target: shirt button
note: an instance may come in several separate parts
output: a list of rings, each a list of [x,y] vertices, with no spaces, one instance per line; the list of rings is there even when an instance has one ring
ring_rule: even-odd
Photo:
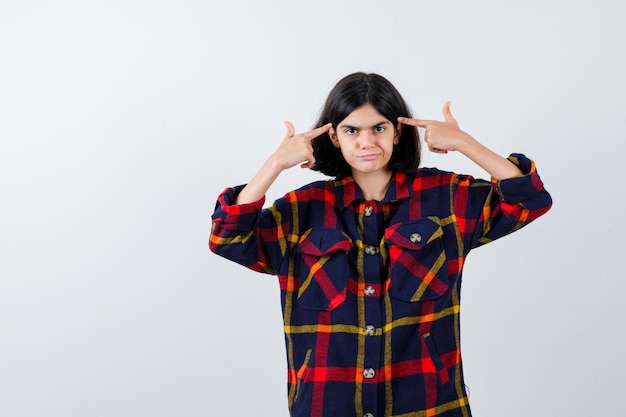
[[[411,242],[416,243],[417,243],[421,242],[422,238],[422,236],[418,233],[412,233],[410,237]]]
[[[375,373],[374,369],[370,368],[367,368],[363,370],[363,375],[366,379],[370,379],[374,378],[375,374]]]
[[[365,247],[365,253],[369,255],[373,255],[376,254],[376,248],[373,246],[369,245]]]
[[[372,325],[366,325],[364,329],[365,335],[369,336],[373,336],[374,335],[376,330],[374,326]]]
[[[364,212],[365,216],[371,216],[373,212],[373,208],[372,206],[368,206],[366,207]]]
[[[370,296],[375,294],[375,288],[372,286],[368,286],[363,289],[365,296]]]
[[[374,417],[374,414],[370,413],[366,413],[362,416],[365,417]]]

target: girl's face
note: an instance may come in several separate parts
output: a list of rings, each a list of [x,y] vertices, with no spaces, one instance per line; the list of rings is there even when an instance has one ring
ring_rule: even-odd
[[[335,127],[330,129],[329,135],[334,145],[340,148],[343,156],[352,169],[353,176],[365,173],[389,173],[390,169],[388,165],[392,154],[394,145],[399,142],[400,130],[395,128],[394,124],[378,112],[370,103],[366,103],[353,111]]]

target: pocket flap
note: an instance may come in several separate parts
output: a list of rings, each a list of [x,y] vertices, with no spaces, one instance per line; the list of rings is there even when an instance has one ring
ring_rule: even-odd
[[[419,250],[435,239],[442,236],[443,232],[438,222],[428,218],[418,220],[404,223],[399,223],[391,226],[385,230],[385,239],[389,244],[412,250]]]
[[[332,228],[311,228],[301,236],[297,249],[298,252],[304,253],[315,256],[322,256],[337,251],[342,251],[347,252],[351,247],[351,240],[340,230]]]

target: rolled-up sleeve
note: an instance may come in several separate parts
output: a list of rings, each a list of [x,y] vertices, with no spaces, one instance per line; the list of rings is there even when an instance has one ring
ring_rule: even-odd
[[[234,204],[238,194],[244,186],[238,186],[225,189],[219,196],[212,217],[212,223],[209,247],[214,253],[247,267],[255,271],[275,274],[274,269],[268,255],[268,250],[265,246],[264,241],[276,241],[277,226],[269,209],[263,209],[265,198],[247,204]]]
[[[522,175],[502,180],[492,179],[494,189],[499,196],[502,202],[513,204],[520,204],[531,210],[540,210],[536,213],[540,215],[549,209],[552,203],[551,197],[545,190],[544,185],[537,172],[534,162],[521,154],[513,154],[507,159],[512,162],[522,171]],[[546,210],[542,211],[543,207]]]
[[[257,201],[240,205],[235,204],[237,196],[244,186],[238,186],[225,189],[219,196],[216,205],[214,213],[212,217],[213,224],[219,223],[220,227],[226,230],[230,230],[249,231],[253,229],[256,223],[266,198],[264,197]]]
[[[472,179],[468,181],[468,191],[459,194],[466,197],[468,201],[455,201],[455,207],[465,205],[459,212],[464,213],[467,217],[462,224],[474,226],[471,230],[465,230],[466,250],[488,243],[519,229],[525,226],[548,211],[552,204],[552,198],[546,190],[537,170],[534,162],[522,154],[512,154],[508,159],[522,171],[521,175],[501,180],[491,179],[491,187],[487,182]]]

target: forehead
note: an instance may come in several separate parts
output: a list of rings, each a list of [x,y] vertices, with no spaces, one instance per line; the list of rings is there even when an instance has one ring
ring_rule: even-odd
[[[338,125],[348,125],[357,127],[378,125],[383,123],[392,122],[377,111],[375,107],[371,103],[366,103],[356,108],[343,120]]]

